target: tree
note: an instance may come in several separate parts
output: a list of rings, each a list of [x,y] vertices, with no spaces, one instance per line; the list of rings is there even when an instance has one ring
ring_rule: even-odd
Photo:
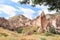
[[[19,3],[24,4],[28,4],[32,1],[32,6],[34,6],[38,4],[40,5],[44,4],[45,6],[48,5],[49,6],[48,10],[52,11],[50,10],[56,10],[58,12],[60,9],[60,0],[22,0],[23,1],[19,1]]]

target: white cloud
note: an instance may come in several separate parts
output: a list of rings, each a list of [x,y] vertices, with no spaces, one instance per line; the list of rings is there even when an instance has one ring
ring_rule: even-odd
[[[3,11],[0,11],[0,15],[2,12]]]
[[[9,19],[9,17],[4,17],[7,19]]]
[[[31,2],[34,0],[30,0],[30,5],[34,4]]]
[[[50,13],[48,14],[52,14],[56,13],[56,10],[50,11],[48,11],[49,6],[48,8],[48,6],[40,5],[42,6],[36,5],[36,8],[40,8],[42,9],[38,11],[40,15],[42,11],[44,11],[46,15],[47,14]]]
[[[40,9],[38,12],[39,16],[42,12]]]
[[[25,16],[31,19],[32,19],[32,17],[35,12],[34,10],[27,8],[28,9],[24,8],[19,8],[24,12],[23,15]]]
[[[20,10],[24,13],[22,14],[28,18],[32,19],[32,17],[35,12],[35,11],[29,8],[25,8],[19,7],[21,9],[19,10],[16,9],[12,6],[1,4],[0,4],[0,13],[3,12],[7,14],[8,15],[10,16],[8,17],[4,17],[7,19],[10,17],[12,17],[16,15],[16,12],[14,11],[20,11]]]
[[[18,2],[20,0],[11,0],[14,2]]]
[[[7,14],[11,17],[17,14],[14,12],[17,10],[13,7],[8,5],[1,5],[0,3],[0,11],[1,11]]]

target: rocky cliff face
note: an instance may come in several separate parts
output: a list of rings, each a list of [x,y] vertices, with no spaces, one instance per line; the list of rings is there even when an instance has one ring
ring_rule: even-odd
[[[15,16],[9,19],[9,21],[12,25],[12,26],[17,28],[18,27],[24,27],[28,21],[30,21],[32,20],[27,18],[23,15],[19,15]]]
[[[40,27],[41,25],[41,16],[40,15],[38,16],[34,19],[31,21],[31,25],[36,27],[36,26]]]
[[[53,26],[55,28],[55,32],[56,31],[60,33],[60,13],[55,13],[57,14],[48,14],[46,15],[47,21],[47,27],[49,27]],[[49,28],[47,28],[47,29],[48,29]]]
[[[41,15],[38,16],[34,19],[33,20],[29,19],[23,15],[17,15],[13,17],[12,17],[7,20],[5,18],[1,18],[0,16],[0,27],[6,28],[12,30],[16,30],[16,28],[21,27],[29,26],[29,27],[33,26],[31,27],[40,27],[46,30],[46,27],[53,25],[55,27],[60,27],[60,14],[49,14],[45,15],[43,11],[41,14]],[[41,30],[41,29],[40,28],[40,30]]]
[[[2,27],[6,29],[10,29],[11,27],[11,26],[8,20],[2,17],[0,17],[0,27]]]

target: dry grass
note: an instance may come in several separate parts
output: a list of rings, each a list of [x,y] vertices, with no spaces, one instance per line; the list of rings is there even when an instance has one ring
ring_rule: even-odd
[[[29,35],[19,34],[15,32],[10,31],[2,28],[0,28],[0,40],[43,40],[40,38],[45,38],[47,40],[60,40],[60,35],[48,36],[43,35],[45,34],[37,34]],[[8,36],[5,36],[6,35]]]

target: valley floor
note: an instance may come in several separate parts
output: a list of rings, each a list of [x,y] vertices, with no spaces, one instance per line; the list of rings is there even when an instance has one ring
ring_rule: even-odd
[[[43,32],[43,34],[35,34],[29,35],[19,34],[15,32],[10,31],[2,28],[0,28],[0,40],[60,40],[60,35],[54,34],[54,36],[45,36]]]

